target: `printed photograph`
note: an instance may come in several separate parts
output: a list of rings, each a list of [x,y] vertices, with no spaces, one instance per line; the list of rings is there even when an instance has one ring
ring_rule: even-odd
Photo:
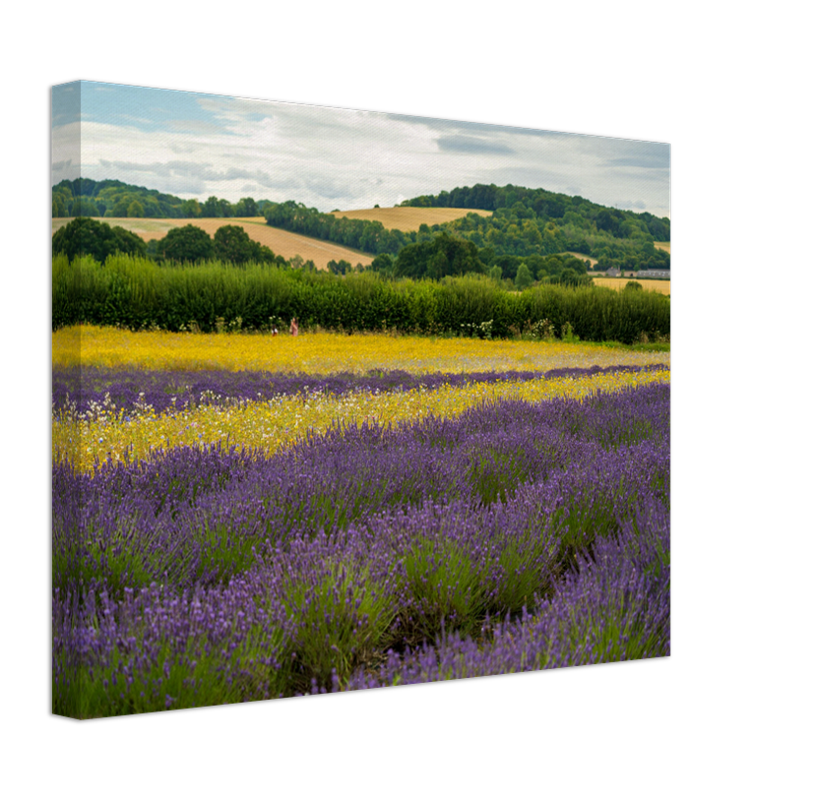
[[[52,713],[87,719],[670,656],[670,144],[162,89],[77,81],[51,89],[52,393]]]

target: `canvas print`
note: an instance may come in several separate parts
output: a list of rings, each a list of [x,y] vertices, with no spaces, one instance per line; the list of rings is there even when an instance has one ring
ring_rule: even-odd
[[[52,711],[83,719],[661,657],[670,654],[670,149],[668,144],[83,81],[52,87]]]

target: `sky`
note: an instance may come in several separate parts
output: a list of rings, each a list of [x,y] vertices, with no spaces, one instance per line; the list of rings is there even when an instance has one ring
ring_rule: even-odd
[[[235,202],[243,196],[276,201],[295,200],[322,211],[394,206],[408,198],[476,184],[516,185],[581,196],[604,205],[670,217],[670,146],[666,144],[383,113],[81,81],[52,87],[52,184],[80,176],[97,180],[109,178],[200,201],[212,195]]]

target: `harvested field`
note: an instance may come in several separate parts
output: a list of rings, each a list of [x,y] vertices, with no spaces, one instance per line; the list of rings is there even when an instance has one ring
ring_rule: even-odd
[[[658,242],[654,241],[654,246],[659,249],[666,251],[670,254],[671,251],[670,242]]]
[[[452,208],[394,207],[392,208],[378,208],[358,210],[332,212],[335,217],[342,217],[381,222],[386,229],[407,232],[418,231],[421,224],[433,225],[440,224],[464,217],[471,212],[483,216],[491,216],[493,212],[476,209]]]
[[[579,259],[584,262],[588,260],[590,263],[589,269],[593,269],[597,263],[597,259],[592,258],[584,254],[573,251],[566,251],[563,254],[571,255]]]
[[[622,290],[630,280],[635,281],[641,284],[644,290],[655,291],[669,296],[671,292],[671,280],[643,279],[639,279],[635,277],[618,278],[598,277],[594,277],[593,281],[595,285],[604,286],[618,290]]]
[[[212,236],[223,225],[240,225],[252,239],[271,248],[274,253],[288,259],[299,254],[304,260],[313,260],[318,269],[326,269],[330,260],[345,260],[354,265],[361,263],[366,266],[371,263],[373,257],[336,244],[311,238],[268,226],[263,217],[248,218],[167,219],[137,218],[103,218],[98,219],[113,226],[120,226],[138,235],[146,241],[163,238],[171,228],[193,224],[203,229]],[[52,219],[52,234],[71,220],[67,218]]]

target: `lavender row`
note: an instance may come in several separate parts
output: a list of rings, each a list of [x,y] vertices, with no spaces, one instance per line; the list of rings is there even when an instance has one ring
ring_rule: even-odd
[[[207,371],[155,371],[108,369],[92,367],[54,369],[52,375],[52,401],[57,410],[72,407],[80,414],[110,405],[128,414],[148,406],[158,413],[172,407],[181,408],[210,404],[272,399],[276,396],[319,393],[337,395],[355,391],[383,392],[406,391],[422,387],[431,390],[444,386],[461,386],[477,382],[519,381],[546,378],[575,377],[615,372],[651,371],[668,369],[666,365],[634,366],[619,365],[607,367],[571,368],[542,371],[525,371],[413,374],[403,371],[372,371],[365,375],[342,373],[330,375],[313,375],[248,371],[211,370]]]
[[[651,499],[635,509],[633,516],[621,523],[622,533],[616,538],[599,539],[594,545],[592,555],[580,553],[574,570],[555,586],[554,596],[545,600],[533,614],[524,609],[520,619],[484,625],[479,642],[456,631],[443,637],[436,646],[426,645],[402,656],[390,650],[385,664],[376,670],[359,670],[342,686],[336,674],[332,676],[332,690],[374,688],[483,676],[670,655],[670,548],[669,515],[667,508]],[[314,692],[322,689],[315,681]]]
[[[520,486],[534,483],[552,494],[547,506],[569,497],[570,513],[609,513],[645,488],[668,493],[669,386],[657,385],[613,394],[603,394],[582,403],[565,399],[532,405],[518,401],[504,401],[469,410],[456,420],[433,418],[391,429],[365,424],[310,437],[286,452],[267,457],[256,451],[185,447],[154,455],[146,462],[105,464],[93,475],[76,472],[68,462],[58,462],[53,468],[54,583],[104,576],[112,587],[144,585],[167,576],[178,585],[222,582],[254,565],[268,550],[286,546],[293,538],[335,533],[379,513],[410,510],[428,501],[447,504],[457,499],[472,508],[513,501]]]
[[[666,584],[655,590],[650,578],[667,576],[669,481],[669,389],[651,386],[581,402],[560,400],[534,405],[507,401],[471,410],[457,420],[427,420],[395,429],[361,426],[313,438],[271,459],[249,452],[182,449],[137,464],[101,466],[94,476],[78,475],[65,463],[54,469],[54,707],[59,712],[83,717],[194,706],[342,688],[352,688],[665,654],[669,651]]]
[[[582,547],[564,577],[559,575],[557,526],[541,525],[514,509],[497,507],[485,518],[475,519],[461,508],[421,507],[415,516],[390,519],[373,530],[349,530],[344,536],[292,541],[290,550],[220,587],[180,590],[156,584],[115,597],[88,587],[78,595],[55,592],[53,659],[55,707],[59,713],[95,716],[259,699],[335,689],[355,689],[669,654],[668,514],[663,502],[647,498],[618,518],[620,534],[594,540],[590,551]],[[487,619],[512,614],[514,608],[521,618],[494,624]],[[534,489],[521,499],[527,511],[536,505]]]

